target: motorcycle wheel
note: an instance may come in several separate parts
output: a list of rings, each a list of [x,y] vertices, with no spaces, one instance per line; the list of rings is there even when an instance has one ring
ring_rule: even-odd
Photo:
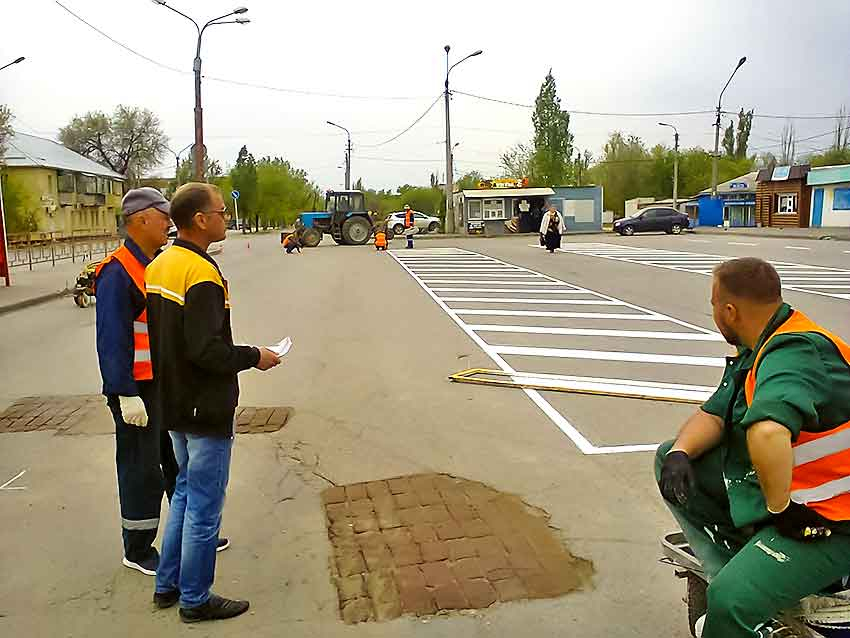
[[[707,613],[707,583],[696,575],[692,574],[688,574],[686,582],[687,584],[687,596],[688,622],[691,636],[696,636],[695,629],[695,625],[698,619]]]

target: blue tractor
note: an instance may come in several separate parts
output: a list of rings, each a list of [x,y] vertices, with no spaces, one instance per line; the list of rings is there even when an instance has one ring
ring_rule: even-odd
[[[303,246],[308,247],[316,247],[321,242],[323,234],[330,234],[338,245],[362,245],[368,242],[374,231],[374,225],[365,207],[365,199],[362,191],[346,190],[344,191],[327,191],[325,201],[325,211],[307,212],[300,213],[295,225]]]

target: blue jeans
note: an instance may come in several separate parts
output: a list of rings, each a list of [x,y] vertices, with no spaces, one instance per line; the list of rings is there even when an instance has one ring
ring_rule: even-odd
[[[162,544],[161,557],[156,576],[156,593],[162,593],[180,589],[180,607],[189,608],[200,606],[208,600],[215,573],[216,551],[226,488],[228,481],[233,438],[220,438],[170,432],[179,471],[169,511]]]

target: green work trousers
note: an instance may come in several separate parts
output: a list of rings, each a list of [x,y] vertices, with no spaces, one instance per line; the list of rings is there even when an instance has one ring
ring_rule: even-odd
[[[682,529],[693,551],[702,562],[710,583],[708,589],[708,610],[702,636],[706,638],[760,638],[763,634],[758,630],[779,612],[795,607],[801,598],[824,590],[850,573],[850,535],[838,532],[827,538],[809,542],[796,541],[780,535],[773,525],[748,530],[736,528],[731,518],[722,469],[722,453],[718,447],[692,462],[697,482],[684,506],[666,502]],[[668,441],[658,448],[655,464],[655,480],[659,481],[663,460],[674,441]]]

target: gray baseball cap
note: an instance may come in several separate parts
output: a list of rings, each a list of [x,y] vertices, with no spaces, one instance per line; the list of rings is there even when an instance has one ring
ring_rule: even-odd
[[[153,208],[167,215],[170,215],[170,204],[158,189],[150,187],[143,187],[129,190],[125,195],[122,201],[122,213],[126,216],[148,209]]]

